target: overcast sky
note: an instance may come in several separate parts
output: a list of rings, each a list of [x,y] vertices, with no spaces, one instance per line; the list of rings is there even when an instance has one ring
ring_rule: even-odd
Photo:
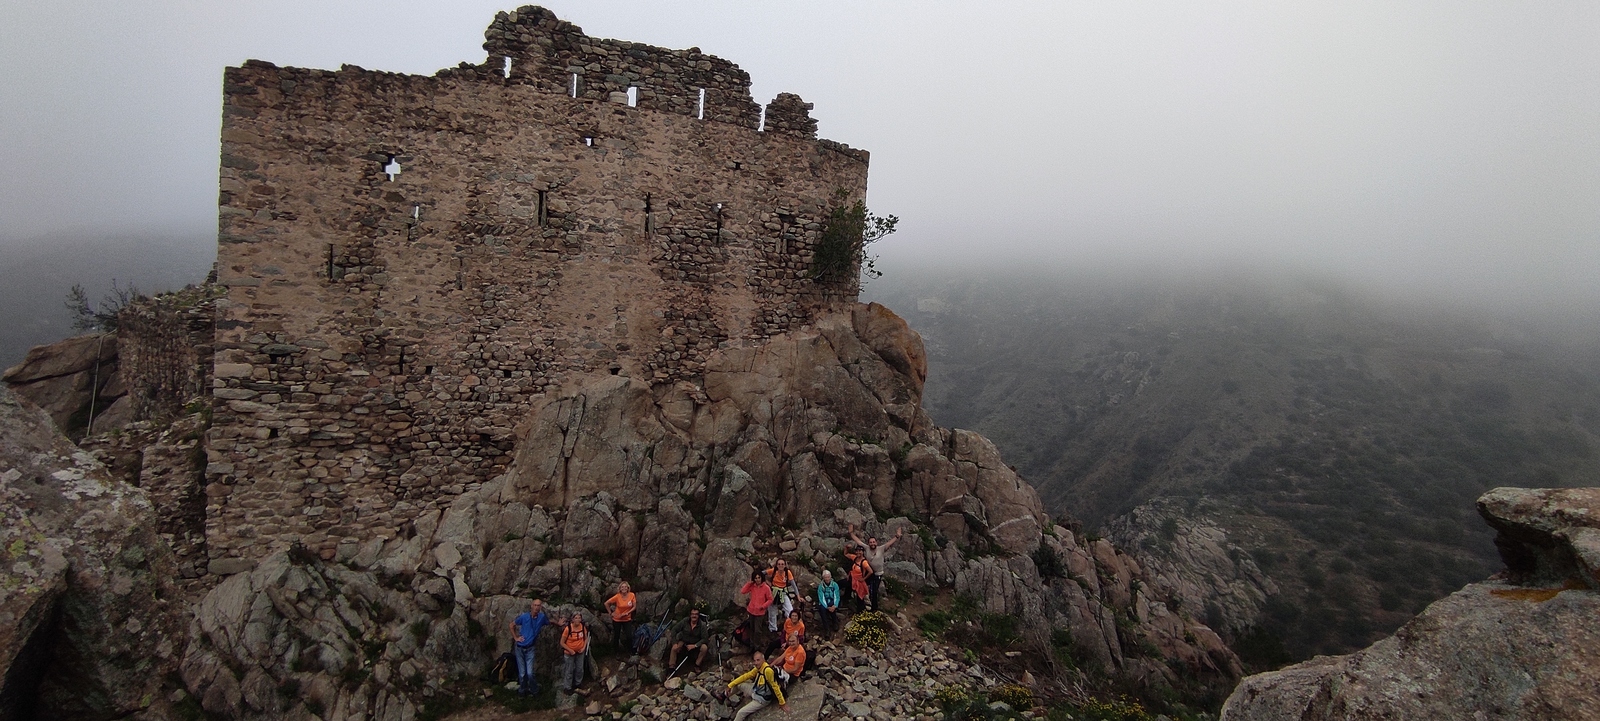
[[[1342,271],[1393,288],[1429,288],[1552,308],[1600,298],[1600,2],[1192,2],[602,2],[561,1],[546,5],[593,35],[705,50],[736,62],[752,74],[758,102],[788,90],[815,104],[821,135],[872,151],[870,205],[902,217],[902,231],[881,247],[886,262],[926,258],[1133,266],[1255,262]],[[482,29],[505,3],[188,0],[113,2],[0,0],[0,243],[19,245],[41,237],[168,234],[193,239],[207,253],[214,232],[221,70],[249,58],[324,69],[346,64],[420,74],[482,58]]]

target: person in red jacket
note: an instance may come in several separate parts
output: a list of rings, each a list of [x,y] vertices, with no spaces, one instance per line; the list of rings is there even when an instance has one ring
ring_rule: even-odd
[[[746,633],[745,640],[752,650],[763,650],[766,646],[765,641],[767,633],[766,615],[774,600],[771,588],[763,572],[754,570],[748,582],[741,587],[739,594],[749,594],[746,608],[749,615],[745,623]]]

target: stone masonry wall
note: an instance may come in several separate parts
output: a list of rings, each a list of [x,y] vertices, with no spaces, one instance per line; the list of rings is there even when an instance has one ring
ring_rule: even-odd
[[[397,527],[501,472],[531,401],[576,372],[613,372],[660,385],[699,375],[711,350],[761,342],[854,301],[855,287],[826,288],[807,277],[811,250],[838,189],[852,202],[866,193],[867,153],[817,138],[799,97],[785,96],[779,132],[757,132],[760,109],[749,97],[749,76],[729,62],[701,54],[591,38],[538,7],[498,15],[486,34],[489,60],[423,77],[343,68],[338,71],[279,68],[256,60],[225,72],[218,275],[228,294],[217,302],[213,425],[208,436],[207,540],[212,558],[256,557],[294,541],[329,552],[341,541],[393,535]]]
[[[119,313],[120,372],[133,406],[133,420],[165,419],[176,415],[190,400],[209,395],[215,322],[214,287],[209,285],[189,288],[131,304]]]

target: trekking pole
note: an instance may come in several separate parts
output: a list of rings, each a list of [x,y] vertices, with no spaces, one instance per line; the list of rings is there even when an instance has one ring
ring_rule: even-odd
[[[655,645],[666,632],[665,621],[672,609],[671,604],[668,604],[667,609],[663,613],[655,627],[655,632],[649,635],[649,643],[646,649],[647,654],[649,649]],[[635,651],[639,650],[635,647]]]
[[[685,656],[669,674],[663,681],[670,680],[687,661],[690,653],[686,651]]]

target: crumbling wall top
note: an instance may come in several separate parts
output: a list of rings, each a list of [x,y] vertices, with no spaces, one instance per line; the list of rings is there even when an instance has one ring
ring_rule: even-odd
[[[533,85],[546,92],[567,94],[573,97],[626,102],[637,107],[687,115],[754,128],[760,124],[760,106],[751,98],[751,76],[732,62],[700,52],[699,48],[675,50],[639,43],[589,37],[579,27],[538,6],[524,6],[513,12],[499,12],[484,34],[489,68],[503,68],[507,82]]]

